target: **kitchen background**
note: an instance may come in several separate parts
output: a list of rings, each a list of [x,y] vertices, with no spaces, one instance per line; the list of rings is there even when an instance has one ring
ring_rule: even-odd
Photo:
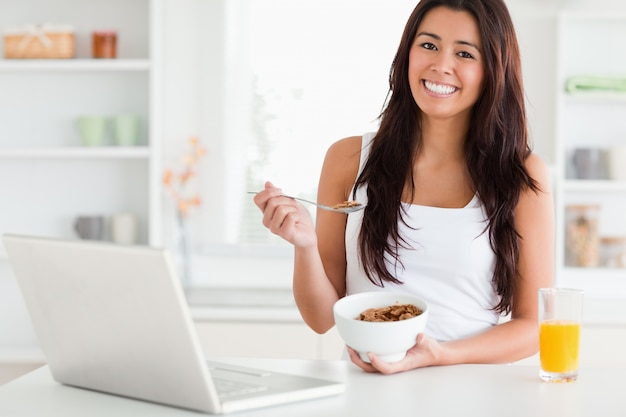
[[[387,91],[387,74],[400,34],[416,0],[327,0],[314,3],[281,0],[0,0],[0,28],[4,35],[0,75],[0,231],[78,238],[74,225],[78,217],[98,218],[104,228],[94,233],[102,239],[170,247],[175,255],[202,340],[210,330],[224,337],[206,349],[208,354],[327,358],[340,357],[342,346],[335,333],[315,335],[302,323],[290,297],[291,250],[260,227],[260,216],[246,191],[258,190],[267,178],[300,196],[314,198],[319,167],[328,144],[339,138],[375,129],[375,120]],[[620,0],[509,0],[522,50],[530,128],[535,150],[552,167],[557,217],[557,285],[586,289],[584,356],[588,362],[623,361],[619,353],[626,345],[626,315],[619,306],[626,298],[626,180],[625,176],[626,114],[626,8]],[[44,361],[4,251],[0,245],[0,363],[30,366]],[[6,55],[23,51],[28,40],[42,34],[26,25],[49,23],[73,37],[73,59],[44,60],[14,59]],[[117,42],[113,57],[104,43],[103,58],[93,58],[92,33],[101,30],[105,43],[113,30]],[[177,180],[187,167],[195,171],[182,185]],[[169,169],[174,175],[169,187],[162,180]],[[82,219],[93,233],[94,220]],[[78,122],[83,116],[98,116],[95,120]],[[103,137],[92,135],[104,126]],[[249,349],[251,337],[259,342]],[[184,241],[191,250],[181,250]]]

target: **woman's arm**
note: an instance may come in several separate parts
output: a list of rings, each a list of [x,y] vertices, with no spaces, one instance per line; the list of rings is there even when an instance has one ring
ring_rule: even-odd
[[[345,295],[346,287],[345,277],[346,271],[345,234],[347,215],[318,209],[316,213],[316,226],[317,246],[319,257],[315,264],[316,272],[314,276],[311,272],[310,252],[305,253],[296,249],[293,288],[295,300],[304,319],[313,330],[322,334],[334,326],[333,305],[337,300]],[[318,187],[318,202],[332,206],[347,200],[358,171],[361,145],[361,137],[349,137],[334,143],[327,152],[321,172]]]
[[[373,372],[392,373],[424,366],[466,363],[504,363],[513,362],[535,354],[538,348],[538,288],[552,286],[554,271],[554,209],[549,174],[545,165],[536,155],[531,155],[525,163],[531,177],[535,179],[540,189],[537,193],[531,190],[524,191],[517,206],[515,214],[516,228],[520,235],[520,256],[518,266],[520,281],[513,299],[511,320],[495,326],[476,336],[451,342],[441,343],[422,335],[418,337],[416,345],[409,351],[406,358],[400,362],[389,364],[373,358],[371,365],[360,361],[354,352],[350,352],[351,359],[364,369]]]
[[[294,200],[280,196],[281,190],[268,183],[263,191],[255,196],[255,202],[264,213],[263,224],[276,234],[294,245],[294,264],[293,289],[295,301],[304,320],[315,332],[324,333],[334,325],[333,306],[337,300],[345,295],[345,231],[347,215],[317,209],[315,227],[307,210]],[[358,171],[360,154],[361,137],[351,137],[339,141],[332,145],[327,152],[320,176],[318,191],[318,202],[331,206],[347,200]]]

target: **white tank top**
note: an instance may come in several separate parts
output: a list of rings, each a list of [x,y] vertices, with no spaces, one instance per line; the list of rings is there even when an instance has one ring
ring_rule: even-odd
[[[347,266],[346,281],[348,294],[370,291],[390,290],[415,294],[426,301],[429,307],[429,319],[425,334],[440,341],[454,340],[477,334],[498,323],[499,315],[492,309],[500,301],[492,281],[496,257],[490,246],[488,233],[485,229],[487,221],[480,201],[476,195],[465,208],[440,208],[404,203],[406,212],[405,219],[409,227],[400,221],[399,232],[412,247],[408,249],[399,249],[399,255],[404,267],[388,264],[390,272],[404,284],[385,283],[384,289],[369,281],[359,261],[358,254],[358,236],[362,221],[363,210],[348,216],[345,240],[346,244]],[[369,144],[375,133],[363,134],[359,173],[362,169],[369,153]],[[356,200],[366,204],[367,196],[365,186],[357,191]]]

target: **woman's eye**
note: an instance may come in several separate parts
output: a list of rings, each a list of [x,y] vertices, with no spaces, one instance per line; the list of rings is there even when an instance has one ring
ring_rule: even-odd
[[[467,52],[463,51],[464,52],[459,52],[457,55],[463,58],[473,59],[474,57],[473,55]]]
[[[422,48],[429,50],[436,50],[436,46],[433,44],[429,42],[425,42],[421,44]]]

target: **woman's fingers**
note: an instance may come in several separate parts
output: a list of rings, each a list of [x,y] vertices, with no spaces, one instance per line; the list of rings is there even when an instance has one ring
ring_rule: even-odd
[[[297,214],[299,208],[292,202],[285,203],[281,201],[278,201],[278,197],[277,197],[269,201],[264,212],[263,224],[273,233],[281,235],[281,230],[285,229],[294,224],[295,222],[291,217]]]
[[[437,344],[422,334],[419,334],[416,339],[416,344],[408,351],[406,356],[402,360],[395,362],[385,362],[372,353],[368,353],[369,363],[362,361],[357,352],[350,348],[348,350],[351,361],[362,369],[367,372],[378,372],[384,374],[392,374],[429,365],[428,358],[430,358],[431,351]]]
[[[263,214],[262,224],[274,234],[286,240],[296,246],[302,247],[316,244],[315,228],[310,215],[306,208],[292,198],[284,197],[282,193],[282,189],[278,188],[269,181],[265,183],[265,188],[254,196],[254,201]]]
[[[375,368],[369,363],[363,361],[358,353],[353,349],[347,346],[347,350],[350,358],[353,363],[363,370],[367,372],[374,373],[379,371]]]
[[[253,200],[255,203],[261,210],[263,212],[265,211],[266,205],[271,198],[278,197],[282,194],[282,189],[276,187],[270,182],[266,182],[264,190],[260,191],[254,196]]]

